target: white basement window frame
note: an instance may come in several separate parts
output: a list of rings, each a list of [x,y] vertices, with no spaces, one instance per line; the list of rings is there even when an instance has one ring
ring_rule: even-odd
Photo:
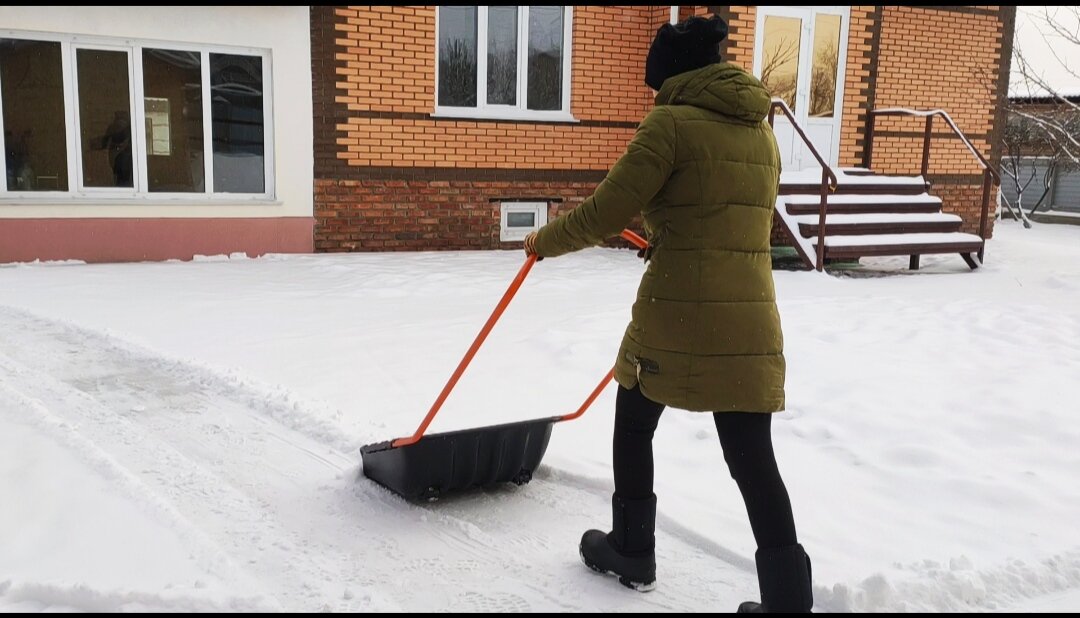
[[[547,202],[515,202],[510,201],[501,203],[500,232],[500,242],[516,242],[523,241],[528,234],[538,230],[547,223],[547,214],[548,206]]]
[[[272,65],[271,50],[208,44],[189,44],[166,41],[0,29],[0,39],[8,39],[59,44],[63,87],[67,181],[67,190],[9,190],[7,160],[0,160],[0,207],[5,203],[27,204],[36,202],[107,203],[255,203],[259,204],[276,203]],[[143,62],[143,49],[199,54],[201,74],[203,191],[170,192],[149,190],[147,149],[154,135],[147,135]],[[78,50],[106,50],[126,53],[130,104],[130,137],[132,156],[132,187],[86,187],[84,177],[80,111],[78,93]],[[211,70],[211,55],[257,57],[261,64],[262,130],[263,192],[239,192],[215,191],[212,101]],[[0,149],[6,153],[3,101],[0,97]],[[221,86],[234,94],[251,87],[241,84]],[[4,85],[0,74],[0,94]]]
[[[476,106],[440,105],[440,69],[442,12],[443,6],[438,6],[436,12],[435,43],[435,101],[433,117],[492,119],[516,121],[580,122],[570,112],[570,93],[571,87],[573,6],[562,6],[563,12],[561,83],[561,105],[559,110],[536,110],[528,108],[528,71],[529,15],[530,6],[517,6],[517,64],[516,103],[512,105],[493,104],[488,102],[487,82],[488,66],[488,29],[490,9],[507,7],[476,6],[476,28]]]

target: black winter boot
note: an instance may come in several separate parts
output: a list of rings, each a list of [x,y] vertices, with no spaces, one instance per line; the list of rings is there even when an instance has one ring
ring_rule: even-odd
[[[786,547],[758,550],[756,554],[756,562],[762,603],[743,602],[738,609],[738,613],[810,613],[813,605],[811,581],[811,563],[802,546],[798,544]]]
[[[656,495],[643,499],[627,500],[613,494],[612,500],[613,516],[613,531],[606,534],[598,530],[589,530],[583,535],[580,546],[580,555],[586,566],[595,571],[618,576],[622,585],[645,593],[655,588],[655,529]]]

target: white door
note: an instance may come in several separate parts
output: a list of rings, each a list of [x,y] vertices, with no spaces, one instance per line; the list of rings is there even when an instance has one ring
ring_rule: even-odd
[[[758,6],[755,42],[754,71],[774,97],[782,98],[793,111],[796,119],[823,158],[832,166],[837,165],[848,27],[850,7],[815,6],[799,7]],[[775,123],[775,131],[783,157],[784,170],[794,171],[819,167],[817,162],[782,114],[777,113]]]

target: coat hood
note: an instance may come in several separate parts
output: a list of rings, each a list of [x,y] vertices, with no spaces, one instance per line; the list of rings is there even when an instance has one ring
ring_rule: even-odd
[[[771,106],[771,96],[759,80],[737,66],[729,63],[718,63],[677,75],[665,81],[655,100],[657,105],[689,105],[705,109],[749,123],[759,123],[767,117]]]

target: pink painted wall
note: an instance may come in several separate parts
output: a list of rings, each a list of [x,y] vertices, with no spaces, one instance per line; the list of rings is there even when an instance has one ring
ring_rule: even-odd
[[[88,262],[125,262],[175,259],[190,260],[195,255],[213,255],[243,252],[252,257],[269,253],[313,253],[313,217],[279,217],[274,218],[126,218],[60,219],[0,219],[0,263],[58,260],[82,260]]]

